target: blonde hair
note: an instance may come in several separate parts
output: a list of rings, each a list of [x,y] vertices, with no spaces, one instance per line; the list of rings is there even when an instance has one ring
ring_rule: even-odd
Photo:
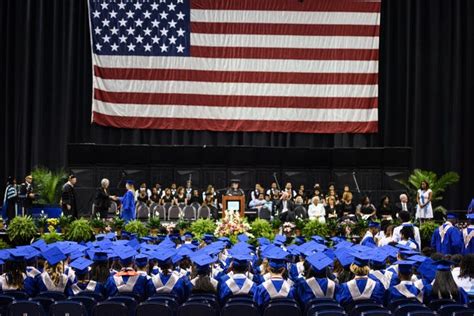
[[[271,271],[270,270],[268,259],[267,261],[266,257],[262,262],[262,266],[263,266],[261,271],[261,275],[263,275]]]
[[[63,274],[63,270],[62,263],[59,263],[55,265],[50,265],[46,260],[44,264],[44,269],[50,277],[53,282],[55,286],[58,286],[62,280],[61,275]]]
[[[345,201],[353,200],[352,199],[353,196],[351,192],[344,192],[342,198]]]
[[[364,276],[368,275],[370,270],[368,266],[359,266],[353,263],[352,263],[350,267],[350,270],[354,275],[359,276]]]

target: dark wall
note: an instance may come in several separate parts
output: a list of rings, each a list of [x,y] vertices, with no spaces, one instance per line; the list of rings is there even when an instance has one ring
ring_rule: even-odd
[[[4,110],[0,119],[3,154],[0,158],[0,181],[4,182],[6,175],[11,174],[21,177],[33,166],[40,164],[53,168],[64,166],[68,160],[66,147],[68,143],[183,145],[235,146],[304,147],[312,148],[369,147],[412,147],[411,165],[440,172],[455,170],[461,174],[461,183],[449,191],[448,207],[464,208],[474,193],[472,157],[474,153],[474,135],[469,124],[474,121],[473,102],[474,80],[473,76],[474,6],[470,0],[382,0],[380,56],[380,90],[379,133],[362,135],[322,135],[279,133],[225,133],[186,131],[159,131],[116,129],[90,125],[91,97],[91,65],[86,0],[2,0],[0,4],[0,26],[2,30],[2,48],[0,52],[0,103]]]

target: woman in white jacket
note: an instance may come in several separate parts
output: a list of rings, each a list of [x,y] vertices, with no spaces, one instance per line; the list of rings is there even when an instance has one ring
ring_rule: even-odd
[[[321,223],[325,223],[325,216],[326,214],[324,204],[320,203],[320,199],[317,195],[312,198],[312,202],[309,206],[308,211],[308,216],[310,220],[317,220]]]

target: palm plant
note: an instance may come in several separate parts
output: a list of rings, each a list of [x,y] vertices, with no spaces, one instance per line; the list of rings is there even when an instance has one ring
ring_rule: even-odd
[[[36,167],[32,172],[33,179],[40,197],[38,201],[40,204],[53,205],[58,205],[59,203],[61,192],[61,184],[66,180],[67,176],[64,170],[52,171],[44,167]]]

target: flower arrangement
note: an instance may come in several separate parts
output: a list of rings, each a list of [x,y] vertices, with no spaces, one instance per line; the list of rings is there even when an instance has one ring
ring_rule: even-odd
[[[251,228],[246,218],[241,218],[239,212],[231,210],[226,210],[224,218],[221,220],[217,221],[217,226],[213,234],[218,237],[228,237],[234,243],[237,239],[237,235],[242,234],[246,234],[249,238],[253,238],[253,236],[250,232]]]
[[[284,222],[282,228],[283,234],[285,234],[287,236],[292,236],[293,232],[296,227],[296,225],[290,222]]]
[[[59,223],[58,219],[56,218],[48,218],[47,221],[47,227],[49,232],[52,232],[56,227]]]
[[[174,231],[176,227],[176,224],[171,222],[171,223],[166,224],[166,226],[164,223],[163,227],[165,227],[167,231],[168,234],[172,234]]]

